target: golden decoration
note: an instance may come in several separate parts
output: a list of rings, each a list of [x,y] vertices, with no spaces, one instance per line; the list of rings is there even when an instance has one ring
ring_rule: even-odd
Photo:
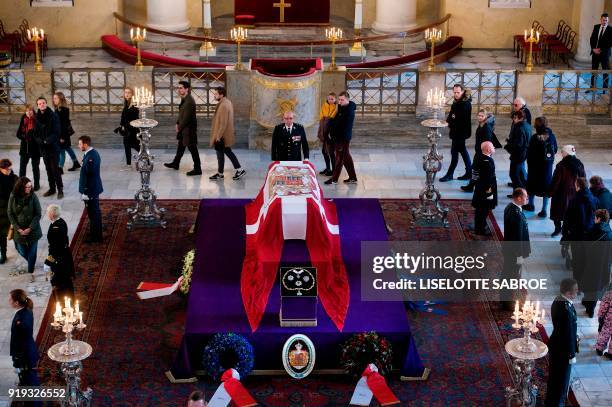
[[[298,100],[296,96],[292,97],[294,98],[288,99],[280,98],[276,98],[276,102],[278,106],[278,112],[276,116],[278,116],[283,117],[286,112],[295,112],[295,107],[297,106]]]

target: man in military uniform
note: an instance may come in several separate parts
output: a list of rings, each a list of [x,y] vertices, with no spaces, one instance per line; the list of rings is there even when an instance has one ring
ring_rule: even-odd
[[[576,297],[578,292],[578,282],[570,277],[561,281],[560,290],[560,295],[556,297],[551,307],[551,317],[553,325],[553,331],[548,342],[549,354],[549,373],[545,406],[564,406],[568,392],[571,372],[571,365],[575,363],[578,351],[577,318],[576,310],[572,302]]]
[[[494,209],[497,205],[497,184],[495,172],[495,164],[492,156],[495,151],[493,144],[489,141],[481,143],[482,154],[477,155],[473,168],[472,175],[472,180],[474,183],[474,192],[472,200],[472,205],[475,209],[474,230],[476,234],[483,235],[492,235],[486,224],[486,218],[490,210]]]
[[[91,138],[88,136],[80,136],[78,145],[80,150],[85,153],[83,157],[83,164],[80,171],[79,186],[79,190],[86,207],[90,224],[90,232],[87,241],[89,243],[102,242],[102,221],[99,203],[99,196],[103,191],[103,187],[100,175],[100,171],[101,159],[99,154],[91,145]]]
[[[272,137],[271,157],[272,161],[302,161],[302,151],[304,160],[309,160],[309,149],[304,127],[298,123],[294,123],[294,112],[288,111],[283,114],[283,123],[275,126]]]
[[[504,241],[502,249],[504,259],[502,277],[504,279],[516,279],[521,278],[521,269],[524,259],[530,256],[531,250],[528,223],[523,211],[522,207],[527,203],[528,197],[527,191],[522,188],[515,188],[512,194],[512,201],[506,207],[504,211]],[[520,299],[520,291],[516,290],[508,290],[504,295],[504,301],[502,305],[505,310],[512,311],[515,304],[514,300]]]

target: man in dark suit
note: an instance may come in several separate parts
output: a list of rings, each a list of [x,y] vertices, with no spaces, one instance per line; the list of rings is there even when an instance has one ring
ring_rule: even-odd
[[[346,184],[357,184],[357,179],[354,164],[349,148],[352,137],[352,132],[355,118],[356,104],[348,98],[350,98],[348,91],[341,91],[338,97],[338,110],[335,117],[331,120],[331,135],[334,145],[334,152],[335,158],[334,169],[331,178],[324,182],[326,185],[337,184],[339,178],[344,166],[348,174],[348,178],[342,181]]]
[[[491,233],[486,224],[486,218],[490,210],[494,209],[497,205],[497,182],[495,172],[495,164],[492,156],[495,151],[493,144],[488,141],[481,143],[481,149],[482,153],[477,155],[472,172],[472,180],[474,184],[474,192],[472,200],[472,205],[475,209],[474,226],[474,230],[476,234],[489,236]]]
[[[512,194],[512,200],[506,207],[504,211],[504,222],[503,265],[502,279],[517,279],[521,277],[521,266],[525,258],[529,257],[531,251],[528,224],[522,208],[528,201],[528,195],[525,189],[521,188],[515,188]],[[517,299],[519,293],[510,291],[503,293],[503,305],[505,310],[512,310],[513,300]]]
[[[171,163],[164,163],[165,167],[179,170],[180,161],[187,147],[190,151],[194,165],[194,169],[186,173],[189,176],[202,175],[201,167],[201,163],[197,146],[197,128],[196,105],[195,101],[190,93],[190,84],[186,81],[180,81],[178,87],[178,92],[181,98],[179,109],[179,115],[176,124],[176,137],[178,141],[176,155]]]
[[[528,149],[531,137],[531,126],[526,122],[523,110],[518,110],[512,114],[512,122],[510,133],[507,139],[507,144],[503,147],[510,155],[510,164],[509,173],[512,183],[513,188],[525,188],[527,179],[526,167],[525,163],[527,158]],[[509,194],[507,198],[513,198]]]
[[[609,69],[610,48],[612,44],[612,30],[608,24],[609,20],[608,13],[601,14],[600,24],[595,24],[590,38],[590,42],[592,61],[592,70],[598,70],[600,64],[603,71]],[[605,94],[608,87],[608,74],[603,74],[603,84],[604,92]],[[595,75],[591,75],[591,88],[595,88]]]
[[[465,166],[465,174],[457,178],[460,180],[467,180],[471,179],[471,160],[466,145],[466,141],[471,135],[471,113],[472,109],[470,92],[464,88],[460,83],[453,86],[453,95],[454,99],[448,116],[446,120],[449,130],[449,136],[452,142],[451,147],[451,162],[446,173],[440,180],[440,182],[445,182],[453,180],[454,171],[458,163],[458,156],[461,155]]]
[[[101,213],[99,203],[99,195],[103,192],[103,188],[100,173],[101,158],[99,154],[91,145],[91,137],[82,135],[79,139],[79,149],[85,153],[83,157],[83,164],[80,170],[79,189],[86,207],[90,224],[90,232],[88,242],[102,242],[102,224]]]
[[[561,281],[560,290],[561,294],[556,297],[551,307],[551,317],[553,325],[553,331],[548,342],[549,354],[549,373],[545,403],[546,407],[564,406],[569,388],[571,366],[574,362],[578,351],[577,318],[576,311],[572,302],[576,298],[578,291],[578,284],[576,280],[567,278]]]
[[[57,191],[58,199],[64,198],[62,177],[58,165],[60,147],[59,140],[61,129],[59,118],[55,112],[48,107],[46,99],[40,96],[37,100],[38,109],[36,116],[35,139],[39,147],[42,158],[45,165],[48,178],[49,190],[42,195],[45,197],[53,196]]]
[[[272,136],[271,161],[302,161],[302,151],[304,160],[309,160],[309,148],[304,128],[301,124],[294,123],[294,113],[291,111],[286,111],[283,115],[283,123],[275,126]]]

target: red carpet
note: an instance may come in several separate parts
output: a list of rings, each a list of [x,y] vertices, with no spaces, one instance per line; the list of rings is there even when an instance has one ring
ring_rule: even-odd
[[[170,384],[163,374],[172,361],[181,337],[185,312],[185,299],[177,295],[145,301],[137,300],[135,289],[140,281],[172,282],[180,272],[182,255],[194,245],[188,231],[195,220],[199,201],[160,200],[159,205],[168,209],[168,227],[164,232],[160,229],[140,229],[130,232],[126,230],[126,209],[132,202],[121,200],[102,200],[101,204],[105,227],[103,244],[90,245],[83,242],[87,226],[86,216],[82,218],[72,243],[77,271],[75,286],[88,327],[76,337],[92,344],[95,353],[84,363],[83,384],[94,388],[94,406],[183,406],[187,395],[194,389],[206,390],[208,399],[216,387],[216,383]],[[503,388],[510,384],[510,361],[503,350],[503,345],[508,338],[518,336],[510,329],[510,316],[485,303],[443,305],[446,315],[419,313],[411,318],[411,325],[423,363],[433,371],[426,382],[402,382],[391,378],[390,385],[404,405],[504,405]],[[312,376],[298,382],[287,377],[249,377],[243,382],[262,406],[347,406],[354,384],[343,377]],[[415,201],[403,200],[380,200],[386,220],[393,231],[390,235],[391,240],[474,240],[475,236],[466,231],[466,225],[472,222],[472,209],[468,201],[444,201],[450,208],[449,229],[410,228],[410,207]],[[55,363],[44,357],[40,364],[42,382],[47,385],[64,383]],[[41,353],[63,338],[46,321],[42,325],[37,339]],[[536,365],[536,381],[544,395],[547,363],[543,359]],[[498,233],[492,239],[498,239],[501,235],[494,218],[488,220],[490,228]]]

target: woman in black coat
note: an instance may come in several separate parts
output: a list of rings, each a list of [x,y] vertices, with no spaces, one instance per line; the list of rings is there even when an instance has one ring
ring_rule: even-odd
[[[11,193],[18,178],[12,171],[12,162],[8,159],[1,159],[0,162],[0,264],[4,264],[7,259],[7,236],[10,226],[10,221],[8,217],[8,204]]]
[[[40,385],[38,377],[35,369],[39,358],[38,351],[33,336],[34,319],[32,310],[33,306],[32,300],[28,297],[24,291],[20,289],[15,289],[10,292],[9,299],[9,303],[16,311],[11,325],[10,352],[14,368],[18,369],[19,383],[20,386],[36,386]]]
[[[17,130],[16,136],[20,141],[20,156],[19,177],[25,177],[28,163],[31,159],[32,167],[34,186],[34,191],[38,191],[40,188],[40,171],[39,166],[41,155],[39,146],[35,140],[34,136],[36,127],[36,116],[33,107],[27,103],[25,106],[25,113],[22,115],[19,126]]]
[[[73,164],[71,168],[67,171],[74,171],[81,167],[76,156],[76,155],[71,146],[71,135],[74,134],[70,119],[70,113],[65,95],[61,92],[56,92],[53,96],[53,104],[60,121],[60,126],[61,130],[59,142],[60,147],[59,164],[60,173],[63,174],[63,165],[64,167],[66,152],[70,157]]]
[[[128,87],[124,89],[124,105],[121,116],[120,127],[115,130],[115,132],[119,132],[122,136],[127,166],[131,166],[131,161],[132,155],[131,150],[132,148],[138,152],[140,149],[140,143],[138,137],[139,130],[136,128],[130,125],[130,122],[139,118],[139,109],[132,104],[133,90]]]
[[[575,183],[576,194],[570,202],[564,217],[562,229],[562,244],[569,244],[571,251],[571,265],[573,272],[573,278],[578,281],[579,287],[583,287],[583,280],[586,270],[587,253],[586,249],[588,245],[584,243],[588,238],[588,234],[593,227],[597,202],[590,192],[585,178],[579,176]]]
[[[584,294],[582,302],[586,309],[587,314],[591,319],[594,315],[594,311],[597,301],[602,297],[604,290],[610,282],[610,264],[612,264],[612,231],[609,224],[609,214],[607,210],[603,209],[598,209],[595,213],[595,218],[593,227],[587,234],[586,240],[589,241],[587,252],[585,273],[581,287]]]
[[[51,283],[57,301],[63,302],[65,297],[74,298],[74,288],[73,281],[75,274],[73,259],[70,249],[67,225],[65,221],[60,217],[60,209],[58,205],[52,204],[47,207],[47,217],[51,222],[48,229],[47,236],[49,247],[49,253],[45,263],[45,270],[48,266],[52,274]]]
[[[555,229],[551,236],[552,238],[562,233],[562,223],[567,209],[570,202],[576,193],[576,189],[575,185],[577,177],[586,177],[586,175],[583,163],[576,157],[576,151],[573,145],[567,145],[562,148],[561,154],[563,158],[556,166],[554,171],[549,193],[551,200],[551,208],[550,219],[554,221]]]
[[[548,193],[552,180],[552,176],[554,160],[558,148],[556,138],[549,126],[546,117],[539,117],[535,119],[535,128],[536,134],[531,137],[528,149],[527,161],[528,167],[527,190],[529,197],[529,203],[522,208],[527,211],[535,211],[535,196],[542,197],[543,201],[542,208],[538,215],[541,218],[546,218],[547,214],[549,199]]]

